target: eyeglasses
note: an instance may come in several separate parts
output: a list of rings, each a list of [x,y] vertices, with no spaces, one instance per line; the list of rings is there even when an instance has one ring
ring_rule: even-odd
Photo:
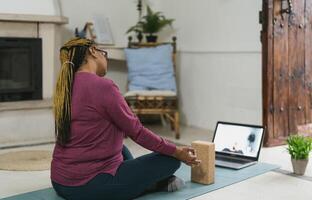
[[[102,49],[95,47],[96,50],[101,52],[102,55],[107,59],[108,59],[108,52]]]

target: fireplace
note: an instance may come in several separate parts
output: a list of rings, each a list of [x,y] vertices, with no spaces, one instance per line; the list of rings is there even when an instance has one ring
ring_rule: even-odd
[[[14,101],[29,100],[42,99],[42,42],[40,38],[20,38],[0,37],[0,102]]]

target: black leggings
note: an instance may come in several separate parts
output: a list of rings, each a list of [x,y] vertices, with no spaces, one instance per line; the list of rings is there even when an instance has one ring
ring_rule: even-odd
[[[106,199],[111,200],[121,200],[132,199],[139,196],[144,193],[144,191],[154,185],[158,182],[167,178],[174,174],[176,170],[181,166],[181,162],[176,159],[175,158],[157,153],[151,153],[134,159],[128,149],[124,146],[123,150],[124,162],[119,167],[115,175],[115,176],[105,173],[100,173],[87,183],[81,186],[63,186],[52,181],[53,187],[58,194],[60,196],[68,200],[102,200]]]

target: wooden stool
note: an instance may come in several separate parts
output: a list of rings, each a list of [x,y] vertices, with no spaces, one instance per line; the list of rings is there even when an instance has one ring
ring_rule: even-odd
[[[197,166],[192,167],[191,172],[191,178],[192,182],[200,183],[206,185],[214,183],[215,169],[215,147],[214,143],[203,141],[193,141],[191,145],[194,148],[197,155],[197,159],[201,160],[201,163]]]

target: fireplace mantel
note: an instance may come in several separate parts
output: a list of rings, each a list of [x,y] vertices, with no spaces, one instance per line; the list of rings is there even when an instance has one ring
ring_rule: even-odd
[[[63,16],[59,16],[43,15],[39,15],[21,14],[10,14],[0,13],[0,21],[13,22],[33,22],[46,23],[63,24],[67,24],[68,22],[68,18]]]
[[[64,29],[63,25],[68,23],[68,18],[60,16],[13,14],[6,14],[0,13],[0,37],[31,38],[40,38],[42,42],[42,100],[34,101],[1,103],[0,108],[0,145],[5,144],[29,142],[34,142],[37,140],[54,140],[54,120],[51,101],[60,65],[59,56],[59,50],[62,45],[62,32]]]

